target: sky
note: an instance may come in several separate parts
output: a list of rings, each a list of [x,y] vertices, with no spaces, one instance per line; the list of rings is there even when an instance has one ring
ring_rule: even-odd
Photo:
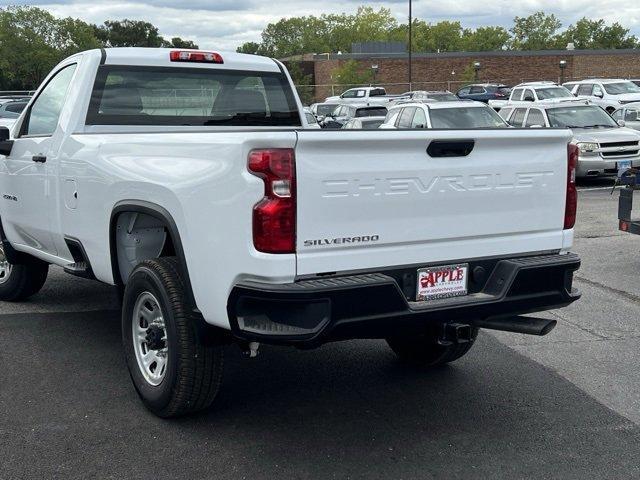
[[[361,0],[196,0],[191,1],[175,0],[117,0],[113,1],[61,0],[0,0],[0,6],[13,5],[33,5],[47,10],[57,16],[72,16],[88,22],[100,24],[108,19],[131,19],[148,21],[158,27],[161,35],[167,38],[177,36],[195,41],[202,49],[233,50],[246,41],[259,41],[261,32],[266,25],[283,17],[310,15],[319,15],[323,13],[354,13],[359,5],[369,5],[375,8],[383,6],[390,9],[399,22],[407,22],[408,0],[373,1]],[[609,23],[616,21],[631,29],[631,33],[640,37],[640,0],[493,0],[489,2],[476,0],[413,0],[414,16],[432,22],[443,20],[459,20],[463,26],[472,28],[485,25],[501,25],[510,29],[514,16],[526,16],[538,10],[556,14],[566,26],[585,16],[591,19],[603,19]]]

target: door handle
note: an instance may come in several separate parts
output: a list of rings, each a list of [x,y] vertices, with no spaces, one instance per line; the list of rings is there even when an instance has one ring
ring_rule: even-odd
[[[40,155],[36,155],[32,157],[32,159],[33,161],[39,163],[45,163],[46,161],[46,156]]]

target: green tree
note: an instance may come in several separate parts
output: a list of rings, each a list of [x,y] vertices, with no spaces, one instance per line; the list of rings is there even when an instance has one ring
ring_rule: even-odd
[[[299,96],[304,105],[308,105],[313,102],[315,93],[312,84],[312,75],[305,73],[300,62],[296,61],[290,61],[287,66],[289,73],[296,88]]]
[[[607,26],[603,20],[590,20],[585,17],[576,22],[576,24],[568,27],[567,30],[558,35],[556,39],[556,44],[558,48],[565,48],[568,43],[572,41],[577,49],[606,49],[635,48],[638,44],[638,40],[635,36],[629,35],[629,29],[624,28],[618,23]]]
[[[91,26],[80,20],[69,18],[58,19],[46,11],[35,7],[10,7],[0,10],[0,65],[2,88],[35,89],[46,75],[59,61],[76,52],[89,49],[98,48],[101,44],[94,34]]]
[[[160,47],[164,45],[165,41],[160,35],[157,28],[148,22],[125,19],[121,21],[115,20],[106,20],[103,25],[94,27],[95,35],[106,47]]]
[[[335,68],[332,72],[333,81],[337,84],[347,86],[357,86],[371,84],[373,80],[373,70],[361,68],[359,63],[355,60],[350,60],[345,62],[339,67]]]
[[[235,50],[239,53],[252,54],[256,54],[260,55],[262,51],[262,45],[256,42],[247,42],[242,45]]]
[[[552,14],[548,15],[541,11],[539,11],[527,17],[515,17],[513,27],[510,31],[513,36],[511,43],[511,47],[516,50],[542,50],[554,48],[556,45],[556,33],[562,25],[556,16]]]
[[[510,39],[508,31],[502,27],[496,27],[489,26],[485,27],[480,27],[474,30],[465,29],[462,35],[462,50],[467,51],[494,51],[501,50],[507,47]]]
[[[169,48],[199,49],[197,44],[190,40],[185,40],[179,37],[174,37],[169,41],[164,41],[162,46]]]

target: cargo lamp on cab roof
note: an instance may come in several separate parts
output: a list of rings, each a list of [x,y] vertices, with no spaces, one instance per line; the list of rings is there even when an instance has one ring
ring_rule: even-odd
[[[177,50],[170,52],[170,60],[174,62],[185,62],[206,63],[223,64],[224,62],[222,57],[220,54],[213,52],[197,51]]]

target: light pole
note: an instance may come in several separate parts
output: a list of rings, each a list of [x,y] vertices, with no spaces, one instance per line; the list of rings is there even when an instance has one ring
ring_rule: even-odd
[[[475,77],[474,77],[476,82],[479,81],[479,72],[481,68],[481,63],[479,62],[474,62],[473,67],[474,67]]]
[[[409,0],[409,21],[408,32],[409,36],[408,45],[408,71],[409,91],[412,91],[412,0]]]
[[[565,60],[560,60],[559,64],[560,72],[560,84],[563,84],[564,82],[565,74],[565,70],[567,67],[567,61]]]

